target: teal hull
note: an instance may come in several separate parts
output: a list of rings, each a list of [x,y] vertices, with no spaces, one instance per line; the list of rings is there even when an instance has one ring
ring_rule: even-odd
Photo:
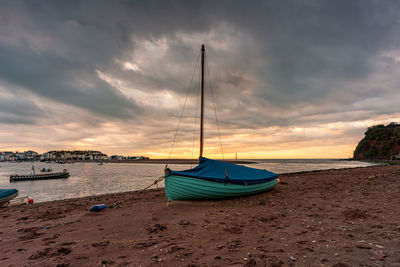
[[[272,189],[277,183],[277,178],[271,181],[263,183],[251,185],[242,185],[227,183],[226,184],[183,176],[175,175],[165,175],[165,194],[169,201],[178,200],[189,200],[212,199],[218,199],[242,196],[255,194]]]

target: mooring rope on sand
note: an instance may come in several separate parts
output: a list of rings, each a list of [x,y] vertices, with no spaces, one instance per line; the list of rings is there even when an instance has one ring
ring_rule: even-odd
[[[146,190],[151,187],[158,184],[160,182],[165,178],[164,174],[163,176],[161,176],[151,184],[142,190]]]
[[[116,207],[120,207],[119,203],[120,204],[133,197],[130,195],[129,195],[124,198],[118,201],[117,201],[110,206],[109,207],[111,208]],[[146,190],[162,181],[165,177],[163,176],[161,176],[158,178],[151,184],[145,188],[139,191],[143,191]]]

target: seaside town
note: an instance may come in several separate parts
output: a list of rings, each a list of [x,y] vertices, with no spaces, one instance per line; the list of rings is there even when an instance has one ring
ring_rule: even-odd
[[[88,150],[64,150],[50,151],[40,154],[38,152],[27,150],[28,151],[20,152],[0,151],[0,162],[10,161],[12,162],[35,161],[53,161],[61,163],[68,161],[97,161],[120,160],[138,160],[149,159],[148,157],[140,156],[131,156],[113,155],[109,156],[105,154],[100,151]]]

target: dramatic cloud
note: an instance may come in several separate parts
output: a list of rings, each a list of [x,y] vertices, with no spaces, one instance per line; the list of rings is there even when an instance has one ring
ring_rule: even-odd
[[[400,45],[400,4],[395,1],[132,1],[9,1],[2,2],[0,12],[0,150],[35,149],[41,152],[52,149],[98,149],[110,154],[145,154],[151,157],[167,157],[188,91],[189,95],[173,154],[174,157],[197,157],[197,151],[193,152],[193,140],[197,141],[198,135],[195,130],[198,102],[199,67],[194,73],[196,62],[198,68],[200,45],[205,42],[207,51],[207,76],[206,153],[214,156],[220,152],[220,141],[214,117],[214,97],[224,151],[230,158],[237,151],[241,157],[348,157],[368,125],[400,120]]]

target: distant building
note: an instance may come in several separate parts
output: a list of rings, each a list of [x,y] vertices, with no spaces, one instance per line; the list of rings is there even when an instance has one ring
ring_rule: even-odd
[[[61,151],[49,151],[43,154],[43,158],[46,160],[102,160],[108,157],[107,156],[107,155],[99,151],[83,150],[79,150],[67,151],[63,150]]]
[[[5,159],[5,161],[14,160],[14,156],[15,157],[13,152],[11,152],[5,151],[7,152],[3,152]]]
[[[36,151],[27,150],[29,151],[19,152],[18,151],[14,152],[6,151],[0,152],[0,161],[31,161],[35,160],[48,161],[81,161],[94,161],[111,159],[114,160],[120,160],[129,159],[133,160],[148,159],[148,157],[140,156],[128,156],[126,157],[118,155],[114,155],[109,157],[105,154],[100,151],[88,150],[57,150],[49,151],[39,155]]]
[[[125,156],[127,157],[123,156],[114,155],[109,157],[111,158],[109,159],[126,160],[138,160],[149,159],[149,157],[139,156]]]
[[[124,159],[124,156],[117,155],[113,155],[109,157],[109,159],[114,160],[120,160]]]
[[[0,152],[0,161],[20,161],[33,160],[37,160],[39,159],[39,155],[38,153],[34,151],[29,150],[27,151],[21,152],[15,151],[17,152],[4,151],[6,152]]]

